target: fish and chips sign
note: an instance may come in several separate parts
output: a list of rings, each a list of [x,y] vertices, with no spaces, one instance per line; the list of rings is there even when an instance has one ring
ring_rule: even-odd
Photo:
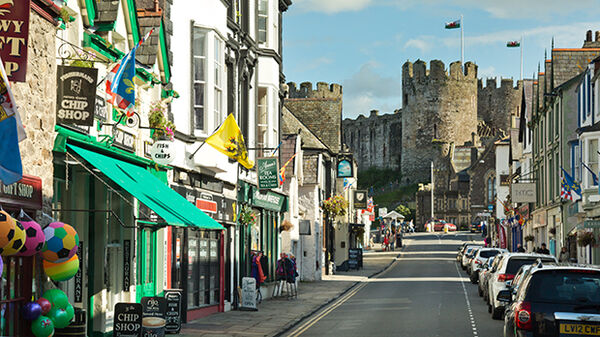
[[[9,81],[16,82],[26,82],[27,57],[29,28],[30,0],[0,0],[0,58],[2,59],[7,75]]]

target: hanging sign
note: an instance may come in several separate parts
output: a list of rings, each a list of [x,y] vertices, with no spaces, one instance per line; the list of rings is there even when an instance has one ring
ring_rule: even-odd
[[[116,337],[141,337],[143,315],[142,314],[142,305],[138,303],[115,303],[114,315],[113,336]]]
[[[170,164],[174,160],[175,154],[174,143],[170,141],[162,140],[157,140],[152,146],[150,150],[150,156],[152,160],[159,164],[164,165]]]
[[[4,65],[9,82],[26,82],[26,77],[28,42],[29,30],[30,0],[0,0],[0,57]]]
[[[266,157],[262,158],[257,158],[257,168],[258,172],[257,176],[259,189],[268,189],[277,188],[279,183],[279,168],[278,159],[275,157]]]
[[[0,181],[0,205],[11,206],[27,209],[42,209],[42,182],[41,178],[24,174],[22,179],[15,183],[10,185],[5,185]]]
[[[57,103],[56,112],[57,122],[63,124],[92,126],[96,109],[96,86],[98,69],[94,68],[89,68],[59,65],[57,71]]]
[[[167,302],[167,307],[165,315],[166,319],[166,323],[165,328],[167,333],[178,333],[181,329],[181,313],[182,289],[169,289],[165,291],[165,298]]]
[[[352,158],[348,156],[346,156],[338,158],[337,169],[337,177],[340,178],[348,178],[353,177],[353,169]]]
[[[135,135],[132,134],[117,128],[115,130],[114,136],[114,140],[113,145],[120,148],[131,152],[135,152]]]
[[[142,297],[141,301],[142,307],[142,328],[143,336],[149,336],[164,337],[165,333],[165,325],[166,323],[165,316],[167,304],[167,300],[163,297]]]
[[[366,209],[367,207],[367,191],[365,190],[355,190],[354,193],[354,208],[357,209]]]

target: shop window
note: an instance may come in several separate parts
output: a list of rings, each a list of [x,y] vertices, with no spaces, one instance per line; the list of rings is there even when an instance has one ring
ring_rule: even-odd
[[[190,231],[188,239],[188,309],[198,308],[199,307],[218,304],[219,300],[220,285],[219,234],[214,231]]]

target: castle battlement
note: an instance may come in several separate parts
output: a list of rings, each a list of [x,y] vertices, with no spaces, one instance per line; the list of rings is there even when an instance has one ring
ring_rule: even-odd
[[[440,81],[452,79],[455,80],[472,80],[477,78],[477,65],[471,62],[465,62],[464,73],[461,66],[461,62],[457,61],[450,64],[448,73],[446,70],[445,65],[441,60],[434,60],[430,61],[430,67],[428,71],[426,61],[418,60],[413,63],[408,61],[403,64],[402,70],[403,82],[410,81],[415,81],[422,82],[434,80]]]
[[[497,86],[497,77],[490,77],[485,79],[485,87],[483,84],[483,79],[478,79],[478,89],[485,91],[496,91],[521,90],[522,81],[517,81],[515,87],[515,83],[512,78],[500,78],[500,87]]]
[[[313,84],[310,82],[304,82],[300,84],[299,90],[295,82],[288,82],[289,90],[289,98],[319,98],[338,99],[342,99],[343,94],[341,85],[333,83],[329,84],[325,82],[318,82],[316,90],[313,89]]]

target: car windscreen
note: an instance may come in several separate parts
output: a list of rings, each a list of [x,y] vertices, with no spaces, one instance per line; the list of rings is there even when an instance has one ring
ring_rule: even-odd
[[[536,257],[532,257],[530,258],[511,258],[507,263],[506,272],[504,273],[514,275],[517,273],[521,266],[525,265],[529,265],[534,263],[540,258]],[[542,262],[555,262],[555,260],[553,259],[542,258],[541,257]]]
[[[500,251],[496,250],[487,250],[485,251],[481,251],[479,255],[483,258],[489,258],[494,256],[500,253]]]
[[[552,271],[543,271],[535,273],[532,277],[527,296],[530,301],[567,304],[573,304],[581,306],[582,309],[589,305],[594,306],[600,305],[600,272],[585,270],[554,270]]]

